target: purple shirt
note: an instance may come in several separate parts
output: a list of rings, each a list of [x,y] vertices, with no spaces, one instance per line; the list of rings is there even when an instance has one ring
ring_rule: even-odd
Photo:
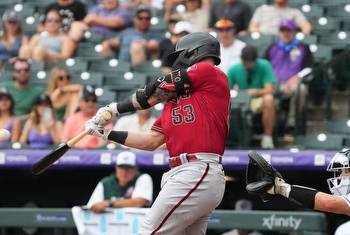
[[[120,8],[119,7],[114,9],[110,10],[105,9],[103,6],[96,6],[91,9],[88,14],[92,14],[97,15],[103,17],[111,18],[114,17],[118,17],[122,18],[125,22],[125,23],[124,27],[120,28],[120,30],[130,25],[132,21],[131,17],[129,13],[126,9]],[[105,26],[92,26],[89,30],[95,33],[104,34],[106,34],[113,33],[119,31],[119,30],[110,28]]]
[[[269,47],[266,54],[267,59],[269,60],[271,64],[279,82],[284,83],[299,72],[305,67],[309,67],[309,63],[312,56],[309,48],[301,43],[296,43],[296,45],[289,47],[288,46],[284,47],[278,42],[276,42]]]
[[[49,147],[49,146],[54,144],[54,142],[51,134],[50,133],[46,133],[42,134],[37,132],[33,127],[32,129],[30,129],[28,137],[28,143],[32,148],[36,148],[36,149]]]

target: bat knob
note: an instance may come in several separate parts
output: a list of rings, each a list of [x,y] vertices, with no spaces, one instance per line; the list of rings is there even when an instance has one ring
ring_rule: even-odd
[[[107,111],[103,113],[102,112],[102,116],[105,121],[108,121],[112,119],[112,115],[111,112]]]

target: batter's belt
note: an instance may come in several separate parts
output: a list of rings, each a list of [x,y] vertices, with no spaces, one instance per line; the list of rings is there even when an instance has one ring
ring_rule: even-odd
[[[201,160],[211,162],[209,161],[215,162],[221,164],[222,160],[222,156],[212,153],[196,153],[190,154],[186,153],[182,153],[182,154],[173,157],[169,157],[169,166],[172,168],[176,167],[189,162],[199,161]]]

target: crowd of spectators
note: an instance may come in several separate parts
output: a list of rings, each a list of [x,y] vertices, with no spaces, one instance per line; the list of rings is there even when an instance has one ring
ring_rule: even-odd
[[[31,60],[43,63],[59,63],[75,56],[80,44],[85,42],[87,32],[94,37],[100,37],[98,55],[102,58],[114,58],[130,64],[131,68],[156,59],[161,60],[161,72],[166,73],[170,71],[171,65],[166,59],[167,54],[175,50],[175,45],[181,37],[191,32],[208,31],[217,36],[221,45],[221,62],[219,66],[228,76],[232,89],[236,89],[252,96],[251,109],[253,113],[262,113],[263,136],[261,140],[261,148],[274,148],[273,135],[277,105],[275,99],[283,98],[290,102],[286,120],[288,128],[293,129],[295,125],[295,112],[304,108],[307,91],[306,85],[300,85],[300,91],[296,92],[300,80],[297,74],[306,67],[312,67],[313,61],[312,54],[308,48],[296,38],[296,33],[300,31],[308,35],[312,30],[312,26],[300,10],[288,6],[288,0],[273,0],[270,5],[263,5],[253,9],[243,0],[219,0],[211,2],[210,0],[124,0],[59,0],[47,5],[42,12],[42,19],[33,35],[26,35],[22,29],[24,22],[13,9],[6,10],[2,18],[2,33],[0,37],[0,56],[2,70],[12,70],[12,80],[0,80],[0,103],[1,127],[12,131],[12,142],[18,141],[31,146],[41,147],[66,141],[83,129],[84,121],[89,119],[98,108],[98,99],[93,90],[89,92],[77,81],[72,81],[72,72],[64,66],[57,66],[47,70],[48,78],[45,86],[32,86]],[[256,49],[241,39],[253,32],[274,35],[276,39],[265,52],[265,59],[260,58]],[[94,148],[104,146],[105,142],[89,137],[78,143],[77,148]],[[153,20],[166,23],[167,27],[160,31],[153,27]],[[38,138],[45,145],[37,144],[33,139]],[[295,101],[299,94],[299,104]],[[135,121],[137,116],[130,118]]]

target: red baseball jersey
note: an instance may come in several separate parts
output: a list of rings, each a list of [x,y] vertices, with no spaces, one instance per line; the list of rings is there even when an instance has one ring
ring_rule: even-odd
[[[170,101],[166,104],[162,113],[159,119],[155,121],[152,130],[163,133],[166,139],[167,148],[169,152],[169,156],[176,156],[182,153],[214,153],[222,155],[224,151],[225,140],[228,133],[228,127],[230,103],[230,91],[227,77],[220,69],[208,63],[200,62],[189,67],[187,71],[188,76],[191,82],[191,87],[188,94],[178,98],[176,101]]]

